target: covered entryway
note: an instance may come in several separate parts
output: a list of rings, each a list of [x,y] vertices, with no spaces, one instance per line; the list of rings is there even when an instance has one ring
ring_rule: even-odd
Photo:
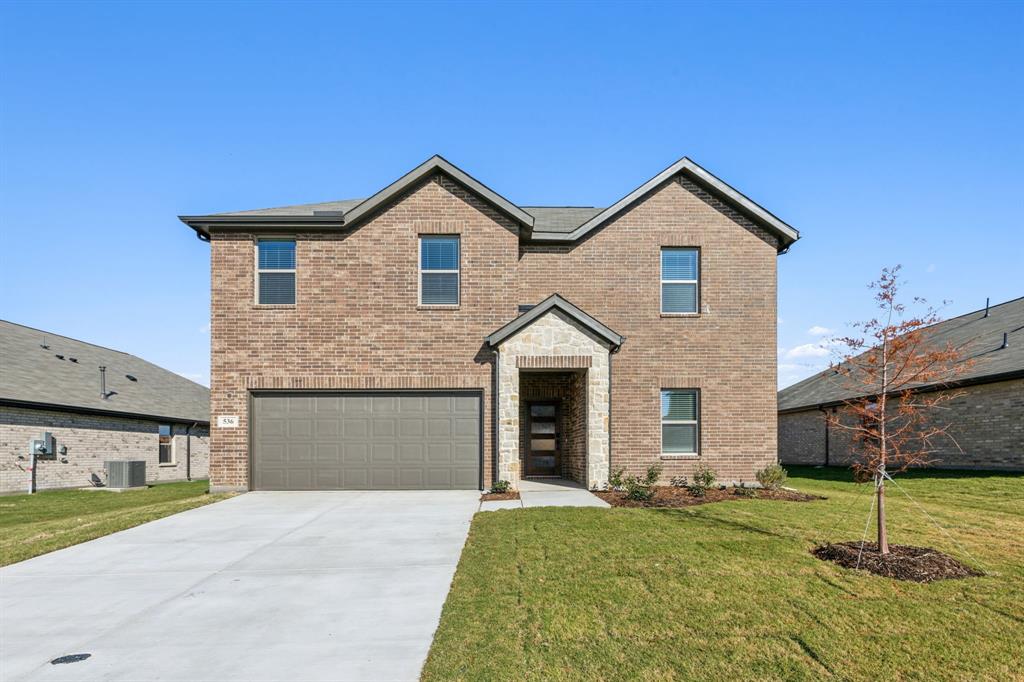
[[[407,490],[478,489],[481,485],[481,399],[479,393],[445,392],[325,393],[300,392],[255,394],[253,399],[252,456],[252,490]]]
[[[497,444],[496,480],[506,480],[515,488],[524,477],[556,476],[574,480],[592,490],[607,486],[609,476],[610,416],[610,356],[620,348],[624,338],[561,297],[554,294],[487,337],[488,344],[497,354],[496,406],[498,431]]]

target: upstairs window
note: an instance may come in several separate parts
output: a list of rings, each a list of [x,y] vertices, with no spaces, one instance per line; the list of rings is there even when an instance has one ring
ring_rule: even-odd
[[[661,390],[662,453],[669,455],[698,454],[699,410],[699,395],[696,389],[672,389]]]
[[[661,312],[672,314],[696,314],[698,310],[699,250],[695,248],[663,248],[661,252]]]
[[[295,241],[287,239],[260,239],[257,243],[257,302],[262,305],[295,305],[295,280],[296,274]]]
[[[162,424],[158,426],[158,441],[159,443],[158,464],[174,464],[173,453],[173,444],[172,429],[170,425]]]
[[[420,291],[419,304],[424,306],[443,305],[458,305],[460,300],[460,238],[456,236],[420,236]]]

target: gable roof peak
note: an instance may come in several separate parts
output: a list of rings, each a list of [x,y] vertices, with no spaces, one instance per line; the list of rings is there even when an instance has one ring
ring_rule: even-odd
[[[494,332],[486,338],[488,345],[495,347],[553,310],[557,309],[568,316],[603,341],[614,352],[624,342],[624,338],[582,310],[559,295],[555,293]]]
[[[438,154],[434,154],[424,162],[345,213],[344,222],[346,227],[372,213],[417,182],[434,172],[439,171],[444,173],[496,207],[519,224],[528,228],[532,227],[534,222],[533,216],[471,176]]]

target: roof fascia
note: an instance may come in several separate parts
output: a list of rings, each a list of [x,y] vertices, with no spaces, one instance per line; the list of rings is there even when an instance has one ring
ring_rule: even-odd
[[[79,414],[84,414],[137,419],[152,421],[159,421],[180,424],[194,423],[202,425],[209,426],[211,421],[186,417],[175,417],[160,415],[94,408],[72,405],[64,405],[56,403],[39,402],[0,398],[0,405],[30,409],[42,409],[69,412]]]
[[[685,172],[718,195],[731,205],[766,227],[780,238],[779,251],[784,250],[799,238],[799,232],[735,189],[709,172],[687,157],[683,157],[625,196],[568,234],[544,233],[534,233],[531,238],[537,241],[575,241],[614,218],[640,199],[679,173]]]
[[[349,225],[372,213],[422,179],[435,171],[443,172],[493,205],[518,223],[531,229],[535,218],[482,183],[449,162],[438,154],[429,159],[347,212],[345,216],[345,224]]]

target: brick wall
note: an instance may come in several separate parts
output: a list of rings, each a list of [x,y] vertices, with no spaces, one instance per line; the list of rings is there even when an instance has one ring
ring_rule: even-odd
[[[248,391],[257,388],[481,388],[484,393],[484,481],[493,481],[492,352],[483,345],[484,337],[518,315],[517,303],[537,303],[557,291],[628,339],[612,362],[612,468],[639,472],[660,457],[660,388],[694,387],[702,390],[702,446],[700,459],[666,459],[666,476],[690,473],[696,460],[710,463],[723,479],[752,480],[753,472],[776,459],[776,240],[687,180],[671,180],[597,233],[572,246],[520,245],[513,222],[445,176],[438,175],[419,183],[402,198],[357,228],[334,234],[297,234],[297,305],[275,308],[254,305],[252,234],[212,234],[212,415],[239,415],[239,429],[213,429],[211,480],[216,486],[245,487],[248,483]],[[462,235],[462,304],[455,310],[417,310],[418,234],[455,233]],[[691,317],[660,316],[660,247],[696,246],[701,248],[701,314]]]
[[[520,303],[536,303],[555,291],[627,339],[618,353],[612,356],[611,433],[611,469],[639,473],[658,460],[661,452],[660,393],[661,388],[699,388],[701,392],[701,457],[666,457],[664,476],[689,475],[700,460],[714,468],[722,480],[752,480],[755,471],[776,460],[776,239],[687,180],[672,180],[592,236],[572,246],[522,245],[518,272]],[[660,249],[671,246],[700,248],[700,315],[690,317],[667,317],[660,314]]]
[[[0,493],[26,492],[29,482],[28,442],[40,438],[43,431],[50,431],[54,436],[58,450],[63,446],[68,447],[67,455],[38,461],[36,481],[37,490],[90,486],[93,473],[106,482],[103,463],[108,460],[145,460],[147,464],[147,481],[151,483],[186,479],[186,424],[173,424],[173,450],[175,461],[173,465],[158,465],[158,422],[145,420],[1,406],[0,411]],[[196,427],[191,438],[191,471],[193,479],[206,478],[208,474],[209,436],[206,427]]]
[[[936,467],[1024,471],[1024,379],[969,386],[960,390],[964,394],[944,404],[942,409],[934,412],[933,423],[939,426],[952,425],[950,432],[960,449],[950,440],[944,438],[942,450],[934,455]],[[824,417],[818,409],[778,415],[779,457],[784,464],[806,464],[821,465],[825,463],[825,432]],[[857,454],[848,432],[830,428],[829,433],[829,464],[847,467],[856,460]]]
[[[484,390],[484,481],[492,481],[492,352],[483,346],[485,337],[517,314],[514,280],[518,238],[513,222],[448,178],[436,175],[416,185],[402,198],[357,228],[338,234],[298,234],[297,251],[296,306],[272,307],[254,305],[254,236],[246,234],[214,234],[212,238],[212,333],[211,408],[214,415],[239,415],[241,422],[237,429],[212,428],[211,485],[243,488],[248,485],[248,390],[258,388],[384,389],[477,388]],[[461,235],[461,304],[454,309],[418,309],[418,235],[440,233]]]

